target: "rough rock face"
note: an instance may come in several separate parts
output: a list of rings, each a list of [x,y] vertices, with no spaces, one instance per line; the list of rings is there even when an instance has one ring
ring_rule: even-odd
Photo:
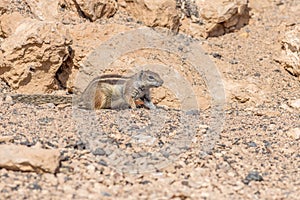
[[[73,0],[58,0],[46,1],[30,0],[26,0],[26,4],[30,10],[32,17],[41,20],[58,20],[67,21],[66,17],[67,18],[75,20],[81,17],[85,18],[91,21],[94,21],[103,17],[111,17],[116,13],[117,9],[117,4],[115,0],[92,0],[86,1],[78,0],[71,1]],[[0,11],[1,9],[1,3],[0,5]]]
[[[34,148],[30,148],[25,146],[15,145],[0,145],[0,168],[4,168],[13,170],[28,171],[38,172],[38,173],[42,172],[46,172],[55,173],[59,165],[60,158],[60,154],[59,150],[55,149],[52,150],[48,149]]]
[[[291,74],[300,78],[300,26],[298,25],[292,30],[287,32],[281,42],[282,46],[282,55],[280,61],[283,65],[285,69],[291,73]]]
[[[115,1],[90,1],[86,2],[80,1],[55,0],[50,3],[43,1],[28,0],[26,3],[26,12],[16,12],[10,8],[8,3],[1,2],[0,7],[0,40],[1,44],[0,61],[0,77],[13,89],[22,93],[48,93],[58,89],[63,89],[72,90],[74,80],[81,60],[86,56],[98,45],[113,34],[125,30],[125,26],[112,24],[108,28],[99,24],[88,22],[103,17],[111,17],[116,11],[117,6]],[[23,5],[17,5],[22,7]]]
[[[244,24],[244,19],[248,19],[247,1],[239,0],[233,2],[223,0],[211,1],[166,0],[162,1],[138,0],[125,0],[121,1],[109,0],[91,0],[87,1],[77,0],[55,0],[50,2],[33,0],[27,0],[22,2],[14,1],[10,3],[6,1],[0,1],[0,42],[1,46],[0,59],[0,76],[12,89],[22,93],[48,93],[58,89],[65,89],[72,92],[76,75],[81,66],[83,60],[100,44],[114,35],[130,29],[132,27],[115,23],[108,23],[108,25],[101,25],[100,19],[114,17],[118,10],[121,18],[127,17],[128,23],[132,17],[148,26],[155,27],[155,26],[166,27],[178,32],[179,27],[184,32],[196,36],[216,36],[233,30]],[[129,16],[122,16],[123,11],[127,12]]]
[[[249,18],[249,14],[247,6],[247,0],[228,1],[220,0],[215,1],[211,1],[205,0],[207,1],[198,1],[198,7],[203,9],[199,11],[201,16],[206,22],[206,30],[207,36],[218,36],[230,32],[243,26],[248,23]]]
[[[86,1],[80,0],[74,0],[76,1],[68,0],[60,0],[59,4],[60,4],[61,9],[64,10],[64,9],[73,11],[77,12],[80,16],[86,18],[90,21],[94,21],[103,17],[111,17],[116,13],[118,9],[118,5],[116,1],[114,0],[99,0],[101,1],[91,0]]]
[[[246,0],[229,1],[225,0],[210,1],[208,0],[197,0],[193,1],[189,0],[179,0],[175,1],[169,0],[160,1],[138,0],[125,0],[120,2],[119,1],[120,6],[125,8],[126,11],[137,20],[142,22],[149,26],[153,27],[157,26],[166,27],[176,31],[179,29],[184,32],[196,36],[201,36],[206,37],[215,36],[219,36],[240,28],[249,22],[249,13],[248,4]]]
[[[181,30],[187,33],[195,36],[210,37],[219,36],[232,31],[239,29],[248,23],[249,19],[249,10],[247,1],[245,0],[229,1],[225,0],[208,1],[210,0],[197,0],[193,1],[181,0],[181,9],[184,14],[187,18],[183,19]]]
[[[68,80],[64,81],[67,89],[71,92],[79,88],[75,88],[75,84],[79,68],[82,70],[83,63],[88,55],[94,51],[101,43],[109,39],[113,35],[115,35],[123,31],[129,30],[130,28],[124,25],[116,24],[102,25],[94,23],[86,22],[87,23],[82,23],[75,25],[68,30],[73,40],[72,48],[75,52],[73,58],[72,56],[72,61],[74,65],[71,72],[67,74]],[[62,74],[62,78],[67,76]]]
[[[175,31],[177,31],[180,25],[180,12],[176,7],[176,2],[173,0],[123,0],[125,1],[121,1],[121,4],[129,14],[137,20],[143,22],[145,25],[153,27],[158,26],[163,27],[167,27]]]
[[[53,20],[57,19],[59,13],[57,0],[47,1],[29,0],[26,1],[34,17],[40,20]]]
[[[18,91],[28,93],[37,93],[48,92],[54,89],[59,89],[59,83],[55,77],[58,70],[70,55],[70,50],[69,46],[72,41],[67,32],[62,25],[63,24],[52,22],[45,22],[32,19],[24,19],[11,35],[3,41],[1,45],[2,51],[0,54],[1,59],[0,68],[0,76],[14,89],[18,89]],[[12,19],[16,16],[12,15]]]
[[[0,18],[0,37],[5,38],[9,37],[11,35],[15,32],[16,29],[20,24],[23,20],[24,18],[21,14],[17,12],[14,12],[10,14],[3,14]]]

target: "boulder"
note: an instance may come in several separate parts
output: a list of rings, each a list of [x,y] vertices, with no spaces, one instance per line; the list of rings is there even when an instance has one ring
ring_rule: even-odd
[[[14,12],[10,14],[6,14],[6,13],[1,16],[0,17],[0,37],[5,38],[6,38],[13,34],[16,29],[24,19],[24,18],[21,14],[17,12]]]
[[[46,1],[34,0],[26,0],[27,5],[29,6],[32,13],[36,19],[43,20],[49,20],[49,21],[53,20],[57,20],[59,15],[59,1],[57,0]]]
[[[17,21],[11,22],[19,25],[11,25],[2,27],[2,30],[10,30],[4,32],[7,35],[11,35],[1,43],[0,60],[0,78],[3,78],[10,87],[22,93],[44,93],[64,87],[57,78],[57,74],[63,64],[69,57],[72,51],[70,47],[72,41],[66,29],[59,22],[46,22],[27,18]],[[15,15],[11,15],[11,19],[16,18]]]
[[[87,19],[92,22],[104,17],[109,18],[107,17],[111,17],[117,12],[118,8],[118,5],[116,1],[117,0],[86,0],[88,1],[80,0],[59,0],[59,3],[62,10],[67,10],[78,13],[80,17],[83,17]]]
[[[293,75],[299,77],[299,81],[300,79],[300,25],[296,25],[294,29],[286,32],[283,39],[281,41],[281,47],[282,51],[281,53],[281,57],[278,61],[283,65],[285,69]]]
[[[80,79],[80,76],[78,76],[78,72],[80,69],[82,73],[89,73],[81,66],[85,66],[84,62],[85,62],[89,55],[95,51],[103,42],[120,33],[132,29],[126,25],[114,24],[103,25],[96,23],[87,22],[83,23],[77,24],[68,30],[73,40],[72,47],[74,53],[74,57],[72,57],[72,61],[74,66],[72,69],[71,73],[63,77],[68,77],[66,84],[67,88],[71,93],[79,89],[75,86],[78,81],[77,79]],[[102,66],[94,66],[97,67],[89,70],[94,72],[99,73]]]
[[[53,0],[49,1],[29,0],[24,1],[26,5],[30,11],[31,17],[43,21],[59,21],[65,24],[74,24],[79,23],[85,20],[94,21],[103,17],[110,17],[114,15],[118,9],[117,1],[113,0],[90,0],[86,1],[78,0]],[[0,5],[0,15],[1,13],[1,3]]]
[[[215,36],[219,36],[232,31],[239,29],[248,23],[250,17],[249,12],[248,4],[247,0],[234,0],[236,1],[228,0],[216,0],[214,1],[206,0],[184,1],[182,0],[183,4],[181,8],[186,17],[183,21],[181,30],[195,36],[211,37]]]
[[[118,3],[134,18],[134,19],[143,23],[147,26],[154,27],[160,26],[161,27],[166,27],[171,29],[177,31],[180,25],[180,21],[181,13],[176,7],[176,1],[172,0],[125,0]]]
[[[39,172],[37,173],[46,172],[55,173],[59,166],[60,158],[60,154],[59,150],[53,149],[44,149],[37,147],[30,147],[18,145],[6,144],[4,145],[0,145],[0,168],[3,168],[11,170],[30,172]]]
[[[21,93],[49,93],[58,89],[66,89],[72,93],[77,73],[84,59],[96,48],[104,41],[116,34],[131,29],[128,26],[115,24],[103,25],[86,21],[75,25],[70,24],[66,25],[59,22],[52,22],[48,19],[44,21],[28,18],[24,18],[20,13],[15,12],[0,16],[0,34],[4,39],[1,45],[0,60],[0,77],[13,89]]]

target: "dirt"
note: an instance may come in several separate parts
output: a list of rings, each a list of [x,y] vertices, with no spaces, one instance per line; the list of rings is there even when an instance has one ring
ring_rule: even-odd
[[[300,99],[300,83],[298,79],[287,72],[276,60],[280,52],[280,41],[285,31],[292,29],[295,24],[299,23],[300,12],[292,9],[299,1],[277,3],[270,0],[261,11],[251,10],[250,23],[240,30],[217,37],[201,39],[202,47],[220,71],[227,92],[225,109],[221,112],[225,117],[220,134],[213,137],[213,148],[205,151],[205,138],[212,134],[209,130],[211,123],[217,116],[212,115],[211,109],[203,109],[198,112],[187,113],[174,109],[151,111],[144,109],[115,111],[109,110],[102,110],[90,113],[85,111],[76,112],[71,106],[61,107],[48,104],[38,106],[11,102],[4,99],[0,100],[0,136],[13,136],[14,140],[6,143],[20,144],[31,147],[38,144],[47,149],[59,149],[61,153],[61,164],[56,174],[13,171],[2,168],[0,172],[0,199],[172,199],[300,199],[300,148],[299,139],[291,137],[287,132],[300,126],[300,110],[288,106],[289,100]],[[141,136],[134,143],[132,134],[145,129],[146,139]],[[151,123],[162,123],[164,127],[159,129],[151,128]],[[5,84],[1,84],[1,92],[10,91]],[[149,145],[149,141],[154,137],[159,139]],[[127,160],[132,165],[126,165]],[[143,139],[147,142],[138,142]],[[178,140],[177,135],[182,136]]]

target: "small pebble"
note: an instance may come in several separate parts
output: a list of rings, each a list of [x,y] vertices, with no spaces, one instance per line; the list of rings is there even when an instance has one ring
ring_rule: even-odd
[[[8,95],[5,97],[5,102],[9,104],[13,104],[14,103],[12,97]]]
[[[247,143],[248,147],[257,147],[257,144],[254,142],[252,141]]]
[[[238,64],[239,63],[238,60],[237,60],[234,58],[230,60],[229,63],[232,64]]]
[[[98,163],[99,164],[104,166],[108,166],[107,165],[106,161],[105,161],[101,159]]]
[[[247,185],[252,181],[263,181],[263,177],[259,174],[260,173],[256,171],[252,171],[248,173],[248,174],[242,182]]]
[[[93,153],[95,155],[103,156],[107,153],[101,148],[96,148],[95,152],[94,150]]]
[[[222,57],[222,55],[218,53],[213,53],[211,54],[214,58],[221,59]]]

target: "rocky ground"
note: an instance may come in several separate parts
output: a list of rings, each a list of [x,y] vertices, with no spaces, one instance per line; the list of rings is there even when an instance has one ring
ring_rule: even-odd
[[[59,152],[59,166],[53,171],[44,166],[50,165],[50,161],[41,164],[41,169],[33,166],[31,171],[23,168],[1,167],[0,172],[0,199],[181,199],[299,199],[300,193],[300,110],[299,106],[300,92],[299,78],[286,71],[279,58],[281,51],[281,41],[287,31],[293,30],[299,23],[300,1],[263,1],[264,3],[250,1],[250,19],[248,24],[239,30],[216,37],[200,38],[201,45],[208,57],[214,62],[221,74],[226,93],[226,104],[223,110],[213,115],[213,105],[201,106],[200,112],[192,111],[186,112],[175,109],[170,102],[165,103],[170,109],[161,109],[150,111],[143,108],[132,110],[101,110],[94,112],[78,110],[70,105],[55,105],[51,103],[40,105],[32,105],[14,102],[5,95],[0,100],[0,145],[21,145],[37,151],[40,149],[55,150]],[[224,114],[220,135],[216,135],[209,130],[215,120],[221,120]],[[12,87],[1,81],[1,93],[6,94],[12,92]],[[135,22],[122,22],[124,26],[134,26]],[[26,165],[22,157],[14,162]],[[136,54],[135,59],[152,53]],[[117,15],[113,20],[120,22]],[[111,23],[104,20],[99,23]],[[35,153],[28,158],[33,159]],[[162,100],[159,105],[164,105]]]

